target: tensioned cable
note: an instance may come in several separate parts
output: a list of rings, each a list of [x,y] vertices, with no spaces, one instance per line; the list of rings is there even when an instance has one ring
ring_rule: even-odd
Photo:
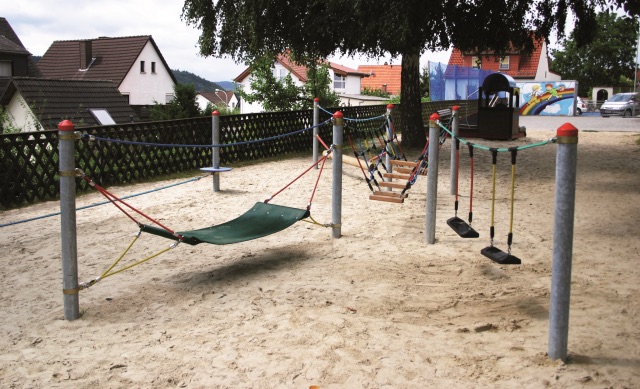
[[[170,144],[147,142],[130,141],[117,139],[99,137],[94,135],[87,134],[83,134],[82,138],[86,140],[94,140],[125,144],[161,147],[178,147],[201,148],[213,148],[230,147],[264,142],[284,138],[290,136],[299,134],[324,125],[331,122],[332,118],[331,118],[321,123],[304,129],[295,131],[290,133],[278,135],[266,138],[255,140],[224,144],[211,144],[207,145],[197,144]]]
[[[451,131],[440,123],[440,121],[437,121],[438,125],[445,131],[454,139],[458,140],[466,145],[471,145],[472,147],[488,151],[496,150],[498,152],[511,152],[513,149],[513,147],[503,148],[495,148],[476,144],[454,135],[452,131]],[[551,139],[534,143],[528,145],[518,146],[514,146],[518,150],[523,150],[527,149],[546,145],[552,143],[556,143],[557,139],[556,137],[551,138]]]
[[[122,199],[126,199],[143,195],[158,191],[172,187],[195,181],[199,180],[205,176],[201,176],[203,177],[198,177],[187,180],[173,184],[150,190],[142,192],[121,197]],[[18,221],[8,223],[4,224],[0,224],[0,228],[23,223],[60,215],[62,212],[57,212]],[[82,210],[94,207],[112,203],[108,200],[76,208],[76,211]]]

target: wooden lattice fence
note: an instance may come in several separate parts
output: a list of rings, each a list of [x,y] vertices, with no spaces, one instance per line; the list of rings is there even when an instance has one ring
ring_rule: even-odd
[[[99,140],[88,141],[84,139],[76,142],[76,166],[103,186],[118,185],[158,178],[174,173],[187,172],[211,165],[212,147],[191,147],[190,145],[210,145],[212,141],[212,117],[80,128],[75,130],[95,137],[135,143],[121,143]],[[58,132],[54,130],[47,131],[0,135],[0,209],[14,208],[40,201],[56,199],[59,195],[58,156]],[[312,150],[312,131],[298,131],[312,127],[313,114],[312,110],[220,116],[220,144],[243,144],[220,148],[221,165],[228,165],[238,162],[257,160]],[[363,119],[383,115],[386,110],[386,105],[331,108],[321,111],[321,123],[332,116],[327,112],[342,111],[346,118]],[[345,137],[352,131],[375,130],[383,123],[376,121],[345,122]],[[427,121],[429,115],[442,107],[450,107],[454,102],[426,103],[423,111]],[[332,125],[328,123],[320,129],[320,136],[330,143],[332,138]],[[83,192],[89,189],[85,181],[77,179],[77,192]],[[176,147],[160,147],[153,144],[172,144]],[[394,112],[394,121],[399,129],[398,115]],[[276,139],[254,143],[245,142],[274,138]],[[282,136],[295,132],[299,132],[294,135]]]

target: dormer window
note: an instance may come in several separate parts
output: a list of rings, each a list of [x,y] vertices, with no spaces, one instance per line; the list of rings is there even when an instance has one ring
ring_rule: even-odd
[[[481,58],[477,56],[472,56],[471,59],[471,67],[476,69],[480,69],[482,68],[481,64],[482,64]]]
[[[334,89],[345,89],[346,85],[346,78],[344,75],[336,74],[334,72]]]
[[[505,56],[500,59],[500,64],[499,69],[502,70],[509,70],[510,64],[510,58],[509,56]]]
[[[145,61],[140,61],[140,73],[145,73]]]
[[[0,61],[0,76],[3,77],[11,77],[13,76],[12,71],[12,65],[11,61]]]

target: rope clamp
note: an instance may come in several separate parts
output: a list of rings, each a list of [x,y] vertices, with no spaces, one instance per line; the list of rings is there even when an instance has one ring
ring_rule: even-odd
[[[75,132],[69,133],[65,132],[58,135],[58,140],[80,140],[82,137],[82,133],[79,131],[73,131]]]

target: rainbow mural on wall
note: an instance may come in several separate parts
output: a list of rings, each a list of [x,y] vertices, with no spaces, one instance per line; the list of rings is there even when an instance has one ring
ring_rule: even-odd
[[[547,115],[551,116],[564,115],[573,116],[576,93],[576,81],[541,81],[537,82],[516,83],[520,89],[520,115]]]

